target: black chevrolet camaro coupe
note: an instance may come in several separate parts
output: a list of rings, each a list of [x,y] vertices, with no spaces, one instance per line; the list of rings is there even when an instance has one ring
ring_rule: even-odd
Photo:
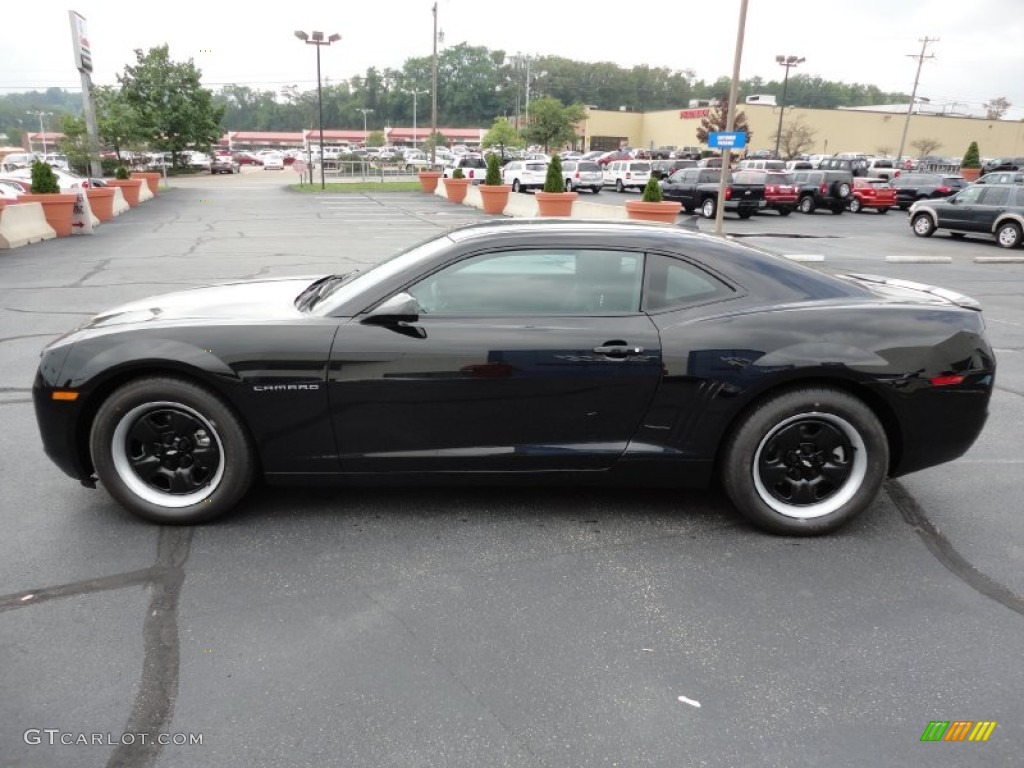
[[[515,479],[704,486],[718,478],[742,515],[766,530],[794,535],[832,532],[870,505],[885,479],[956,459],[972,445],[985,423],[996,368],[979,305],[969,297],[930,286],[864,275],[831,276],[747,247],[665,225],[554,220],[494,221],[445,232],[361,273],[248,281],[193,289],[130,303],[97,316],[45,348],[32,392],[46,453],[65,473],[91,487],[97,480],[131,512],[160,523],[193,523],[217,517],[238,503],[259,475],[273,482],[378,482],[468,479],[501,484]]]

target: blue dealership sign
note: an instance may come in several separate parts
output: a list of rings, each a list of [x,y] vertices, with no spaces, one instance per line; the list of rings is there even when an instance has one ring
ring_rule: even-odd
[[[714,149],[742,149],[746,146],[747,136],[747,132],[712,132],[708,134],[708,147]]]

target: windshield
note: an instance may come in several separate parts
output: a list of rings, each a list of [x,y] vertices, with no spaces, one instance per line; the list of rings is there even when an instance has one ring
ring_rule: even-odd
[[[431,258],[438,252],[452,242],[446,234],[421,243],[391,257],[367,271],[358,273],[347,280],[336,283],[319,296],[318,300],[310,309],[311,314],[322,316],[329,315],[336,309],[343,306],[361,294],[422,262]]]

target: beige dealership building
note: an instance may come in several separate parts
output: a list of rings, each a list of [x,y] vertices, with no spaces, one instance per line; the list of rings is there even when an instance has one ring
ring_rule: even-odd
[[[906,120],[906,107],[895,106],[888,112],[859,109],[811,109],[786,106],[783,118],[784,128],[798,118],[814,132],[814,141],[805,151],[809,154],[832,154],[840,152],[862,152],[866,154],[893,155],[897,152]],[[707,108],[698,108],[644,113],[589,110],[585,121],[584,144],[587,149],[615,149],[623,144],[634,147],[685,146],[697,145],[696,131]],[[982,158],[1017,155],[1024,156],[1024,121],[992,120],[959,116],[914,113],[911,118],[903,155],[919,155],[911,144],[920,139],[936,140],[940,146],[931,154],[961,158],[972,141],[977,141]],[[774,149],[779,117],[779,106],[744,103],[741,108],[746,115],[752,136],[749,150]]]

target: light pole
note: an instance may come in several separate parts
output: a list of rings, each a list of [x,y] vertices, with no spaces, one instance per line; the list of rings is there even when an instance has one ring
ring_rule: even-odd
[[[30,115],[38,116],[40,125],[40,137],[43,144],[43,153],[44,157],[48,153],[45,135],[45,130],[43,120],[43,116],[52,116],[53,113],[42,111],[30,112],[32,111],[26,113]]]
[[[374,110],[370,108],[360,108],[356,110],[361,112],[363,116],[364,128],[364,141],[363,139],[364,147],[367,143],[368,134],[367,125],[367,114],[372,113]]]
[[[320,162],[321,188],[325,190],[324,168],[323,135],[322,93],[321,78],[320,48],[341,40],[340,34],[332,34],[325,41],[323,32],[317,31],[308,34],[303,31],[294,31],[295,36],[307,44],[315,45],[317,53],[318,112],[319,116],[318,122],[319,134]]]
[[[431,135],[430,139],[431,151],[431,166],[432,170],[436,164],[437,110],[438,63],[437,52],[438,35],[437,20],[437,13],[438,9],[436,1],[432,6],[433,24],[433,33],[432,37],[433,45],[432,68],[432,84],[431,88],[432,98],[431,123]]]
[[[417,96],[421,94],[426,94],[428,91],[405,90],[404,93],[412,95],[414,100],[413,109],[413,147],[416,148],[417,132]]]
[[[776,159],[779,159],[779,151],[784,110],[785,107],[788,83],[788,77],[790,69],[804,62],[806,58],[793,55],[784,56],[782,55],[776,55],[776,62],[785,68],[784,84],[780,107],[777,132],[774,155]]]

